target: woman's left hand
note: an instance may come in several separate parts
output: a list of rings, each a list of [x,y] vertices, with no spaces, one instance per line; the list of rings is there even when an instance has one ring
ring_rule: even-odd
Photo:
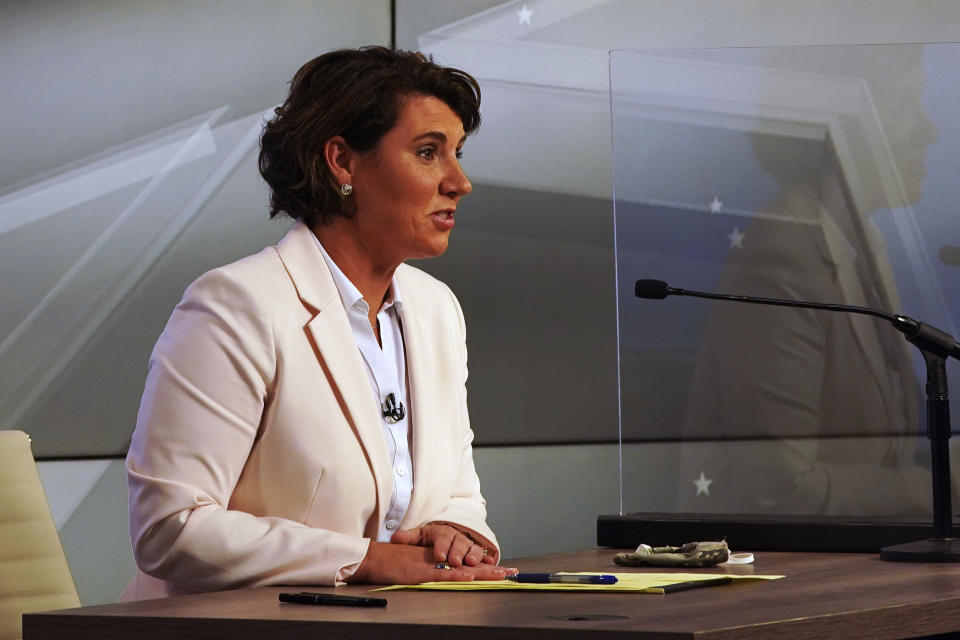
[[[450,525],[441,523],[428,523],[420,527],[396,532],[391,538],[391,543],[433,547],[435,560],[439,563],[445,563],[454,568],[458,568],[462,566],[478,566],[483,563],[493,564],[494,560],[488,555],[488,551],[461,531]]]

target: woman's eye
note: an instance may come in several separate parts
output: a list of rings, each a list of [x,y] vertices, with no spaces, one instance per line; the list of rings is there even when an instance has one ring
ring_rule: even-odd
[[[458,160],[463,158],[463,151],[461,150],[457,150],[455,154],[455,155]]]
[[[435,151],[432,147],[426,147],[419,150],[418,153],[422,158],[427,159],[432,159],[434,155]]]

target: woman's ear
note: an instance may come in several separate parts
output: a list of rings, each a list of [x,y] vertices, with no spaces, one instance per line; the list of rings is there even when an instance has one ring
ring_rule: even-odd
[[[346,184],[352,184],[356,155],[342,136],[335,136],[326,142],[323,147],[323,156],[333,178],[339,186]]]

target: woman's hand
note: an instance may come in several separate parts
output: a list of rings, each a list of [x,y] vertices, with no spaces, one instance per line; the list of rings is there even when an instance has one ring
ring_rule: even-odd
[[[347,583],[390,584],[418,584],[423,582],[444,581],[501,580],[509,573],[515,573],[517,569],[508,569],[485,563],[475,566],[462,566],[458,568],[438,569],[433,550],[427,547],[372,541],[364,558],[355,573],[347,579]]]
[[[488,555],[488,551],[480,545],[475,543],[471,538],[453,526],[443,523],[428,523],[420,527],[396,532],[391,538],[391,543],[429,547],[433,547],[433,558],[435,563],[445,563],[454,568],[467,567],[477,567],[483,564],[494,565],[493,559]]]

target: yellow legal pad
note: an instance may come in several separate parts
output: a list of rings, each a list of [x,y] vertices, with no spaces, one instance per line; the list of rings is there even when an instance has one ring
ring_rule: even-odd
[[[630,592],[645,593],[664,593],[663,586],[680,583],[715,579],[721,577],[731,577],[734,581],[753,580],[770,580],[783,578],[783,575],[767,575],[749,574],[743,575],[708,573],[625,573],[603,574],[592,572],[567,572],[571,574],[588,575],[613,575],[617,577],[617,583],[609,585],[557,583],[520,583],[507,580],[460,582],[430,582],[413,585],[395,585],[376,589],[372,591],[399,590],[439,590],[460,591],[493,590],[574,591]]]

